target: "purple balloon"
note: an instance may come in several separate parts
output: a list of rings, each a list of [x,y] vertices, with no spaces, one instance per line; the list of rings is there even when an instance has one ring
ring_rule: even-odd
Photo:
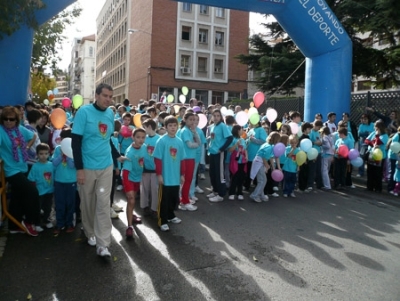
[[[349,161],[350,160],[355,160],[358,156],[359,158],[359,151],[355,149],[351,149],[348,154]]]
[[[284,176],[281,170],[277,169],[276,169],[272,171],[271,176],[274,181],[279,182],[283,180]]]
[[[284,144],[279,142],[279,143],[276,144],[273,148],[273,152],[275,157],[279,157],[284,154],[285,150],[285,146]]]
[[[198,106],[194,106],[193,109],[194,113],[195,111],[196,113],[201,111],[201,108]]]

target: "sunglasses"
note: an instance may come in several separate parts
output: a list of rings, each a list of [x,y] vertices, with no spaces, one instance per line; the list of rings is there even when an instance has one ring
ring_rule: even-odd
[[[7,121],[13,122],[16,121],[16,118],[5,118],[2,120]]]

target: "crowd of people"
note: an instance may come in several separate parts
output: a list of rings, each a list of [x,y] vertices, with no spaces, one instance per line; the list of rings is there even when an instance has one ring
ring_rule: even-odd
[[[55,234],[75,232],[76,220],[80,220],[89,245],[96,247],[96,254],[104,257],[111,256],[109,248],[111,241],[112,218],[116,218],[123,208],[114,203],[114,190],[123,190],[126,196],[127,238],[132,238],[135,233],[133,225],[143,222],[135,212],[135,203],[138,199],[143,215],[155,218],[161,231],[169,231],[169,223],[179,224],[182,220],[175,215],[176,210],[196,212],[196,193],[205,193],[199,186],[208,168],[211,190],[207,197],[210,202],[231,201],[248,199],[260,203],[275,197],[296,197],[296,190],[308,193],[316,189],[326,190],[355,188],[352,182],[353,163],[343,152],[343,145],[348,150],[356,149],[364,161],[358,168],[357,177],[363,177],[366,169],[368,190],[382,193],[382,181],[388,180],[388,192],[398,196],[400,192],[400,155],[389,146],[393,143],[399,143],[399,115],[394,111],[387,117],[371,108],[366,108],[358,126],[349,119],[349,113],[343,113],[340,121],[336,123],[336,112],[329,113],[324,121],[322,114],[316,114],[314,121],[302,121],[298,111],[286,112],[280,120],[270,120],[262,112],[256,122],[252,119],[245,123],[237,118],[243,110],[240,106],[223,107],[218,104],[206,106],[192,97],[187,106],[169,104],[165,99],[144,101],[133,107],[127,99],[121,104],[113,104],[113,88],[105,83],[96,87],[95,102],[72,111],[65,107],[66,121],[61,130],[52,126],[51,111],[61,106],[46,107],[28,101],[24,106],[0,107],[0,146],[6,179],[11,188],[9,212],[23,225],[24,231],[9,221],[10,233],[26,232],[33,237],[48,227]],[[300,154],[307,143],[314,156],[301,160]],[[380,118],[372,124],[370,112]],[[373,155],[375,149],[380,149],[381,157]],[[277,156],[278,145],[283,147]],[[55,210],[55,221],[51,214]]]

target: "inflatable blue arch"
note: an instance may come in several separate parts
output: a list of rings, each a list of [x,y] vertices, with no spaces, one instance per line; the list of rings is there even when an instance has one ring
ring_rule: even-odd
[[[322,113],[325,119],[329,111],[339,114],[350,111],[351,88],[352,78],[352,42],[341,24],[324,0],[189,0],[184,2],[234,9],[238,10],[256,12],[264,14],[272,14],[292,39],[306,58],[305,93],[304,121],[313,121],[315,113]]]
[[[27,100],[30,72],[30,67],[33,44],[34,30],[25,25],[21,25],[21,28],[10,36],[7,36],[0,40],[0,65],[2,68],[2,72],[0,72],[0,89],[2,92],[0,99],[0,105],[11,105],[24,104]],[[77,0],[43,0],[46,8],[38,10],[35,14],[36,18],[39,24],[43,24],[71,4]]]

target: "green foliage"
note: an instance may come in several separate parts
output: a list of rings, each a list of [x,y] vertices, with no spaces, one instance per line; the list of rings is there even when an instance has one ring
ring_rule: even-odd
[[[0,40],[4,38],[5,34],[9,36],[18,29],[24,24],[36,29],[38,26],[34,13],[36,10],[44,8],[44,3],[40,0],[0,0]]]
[[[47,93],[48,90],[52,90],[56,87],[56,83],[55,79],[41,73],[37,72],[38,73],[33,73],[31,76],[31,86],[32,94],[35,95],[37,94],[39,96],[39,100],[34,100],[37,102],[42,104],[43,100],[48,98]]]
[[[353,76],[375,77],[377,81],[373,84],[378,88],[389,88],[400,83],[399,69],[400,65],[400,0],[326,0],[348,33],[353,43]],[[265,38],[256,35],[249,38],[250,48],[250,54],[236,56],[241,63],[248,65],[250,70],[255,70],[260,76],[256,84],[258,88],[271,94],[275,92],[301,63],[305,59],[291,39],[286,34],[277,22],[264,24],[267,33]],[[294,74],[280,89],[281,94],[290,94],[293,88],[304,86],[304,64]],[[370,46],[377,41],[383,41],[386,46],[382,49],[375,49]],[[268,44],[267,40],[279,41],[273,48]],[[362,39],[358,36],[363,32],[367,37]]]

